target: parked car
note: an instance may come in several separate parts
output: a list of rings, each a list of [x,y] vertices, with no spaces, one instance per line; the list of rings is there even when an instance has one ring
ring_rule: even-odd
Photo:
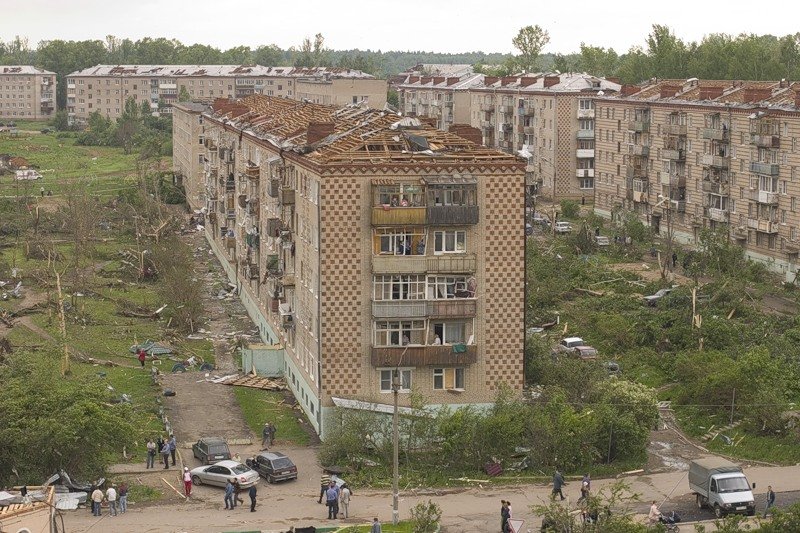
[[[561,340],[560,345],[565,348],[571,349],[580,346],[584,346],[585,344],[584,340],[579,337],[568,337]]]
[[[259,478],[259,474],[255,471],[247,466],[236,461],[229,460],[225,460],[211,465],[198,467],[191,470],[191,476],[193,484],[198,485],[204,484],[216,486],[224,487],[229,479],[238,479],[241,488],[248,488],[258,483]]]
[[[48,127],[46,127],[39,131],[43,134],[49,134],[54,132],[55,130],[55,129]]]
[[[298,478],[298,471],[296,465],[285,454],[277,452],[263,452],[252,458],[247,458],[246,465],[256,471],[270,483],[294,479]]]
[[[610,242],[609,237],[600,235],[596,235],[595,240],[597,245],[602,247],[611,245],[610,244]]]
[[[650,306],[656,306],[658,301],[662,299],[675,289],[671,288],[664,288],[659,290],[653,295],[645,296],[643,298],[644,303]]]
[[[555,226],[554,230],[556,233],[567,234],[572,232],[572,226],[570,222],[563,221],[555,222]]]
[[[192,445],[193,456],[198,459],[204,464],[212,464],[224,460],[231,460],[231,455],[230,450],[225,440],[217,437],[203,437]]]
[[[590,346],[583,345],[581,346],[577,346],[572,349],[575,354],[582,360],[596,360],[598,352],[595,348]]]

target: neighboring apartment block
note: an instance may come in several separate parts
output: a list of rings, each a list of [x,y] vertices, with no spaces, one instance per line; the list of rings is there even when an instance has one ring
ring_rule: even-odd
[[[484,145],[512,153],[519,153],[528,159],[528,191],[558,201],[562,199],[591,200],[594,195],[594,99],[599,95],[616,92],[621,87],[617,83],[585,74],[565,73],[561,74],[536,74],[501,77],[484,77],[483,83],[470,88],[470,124],[483,130]]]
[[[349,69],[320,67],[312,68],[278,67],[266,67],[258,65],[98,65],[67,75],[67,109],[71,120],[77,123],[84,123],[92,112],[97,111],[111,119],[121,116],[127,97],[133,97],[137,103],[147,102],[153,112],[170,113],[183,88],[191,99],[240,98],[253,94],[262,94],[298,100],[305,99],[321,102],[357,103],[364,101],[372,108],[383,108],[386,102],[386,82],[363,72]]]
[[[484,76],[480,74],[467,73],[461,76],[429,76],[409,75],[397,87],[399,99],[399,110],[402,115],[413,117],[430,117],[435,119],[437,128],[446,131],[454,124],[470,124],[470,88],[483,82]]]
[[[596,212],[609,217],[624,211],[632,211],[663,237],[673,232],[675,239],[695,245],[703,228],[719,228],[744,247],[749,257],[765,262],[773,270],[785,272],[788,279],[794,280],[799,252],[800,198],[800,84],[787,82],[713,81],[693,78],[688,80],[655,80],[641,87],[625,86],[619,95],[596,100]]]
[[[16,119],[37,120],[53,118],[56,111],[56,74],[31,66],[0,66],[0,119]]]
[[[202,168],[192,154],[180,157],[193,163],[187,170],[179,163],[192,207],[207,209],[206,230],[213,248],[240,289],[240,296],[259,327],[263,340],[274,347],[289,386],[318,432],[325,436],[330,410],[336,405],[362,409],[391,403],[392,370],[400,368],[401,404],[409,407],[411,390],[421,393],[431,405],[490,404],[503,383],[520,392],[523,382],[524,304],[524,161],[403,117],[359,106],[337,107],[257,95],[237,101],[217,100],[208,112],[180,104],[174,108],[176,127],[175,154],[195,153],[182,145],[204,145]]]

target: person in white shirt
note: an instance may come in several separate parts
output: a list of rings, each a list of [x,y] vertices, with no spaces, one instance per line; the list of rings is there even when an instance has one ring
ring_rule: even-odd
[[[345,519],[349,518],[349,507],[350,499],[352,494],[347,484],[343,484],[340,494],[340,500],[343,513]]]
[[[188,467],[184,467],[183,481],[184,481],[185,494],[187,498],[191,495],[192,487],[192,479],[191,474]]]
[[[648,516],[648,520],[651,525],[657,524],[661,516],[661,513],[657,505],[655,499],[652,503]]]
[[[111,516],[117,516],[117,493],[114,485],[112,484],[107,490],[106,494],[106,498],[109,503],[109,510]]]

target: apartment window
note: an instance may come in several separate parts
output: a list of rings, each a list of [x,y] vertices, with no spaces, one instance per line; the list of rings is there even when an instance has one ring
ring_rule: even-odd
[[[426,237],[424,229],[416,228],[381,228],[375,230],[374,237],[374,253],[378,255],[425,255]]]
[[[466,250],[466,232],[462,230],[444,230],[442,231],[434,231],[434,255],[453,253],[464,253]]]
[[[428,276],[427,281],[427,299],[433,299],[471,298],[475,296],[475,289],[474,278],[463,275],[459,276]]]
[[[400,385],[399,392],[407,393],[411,392],[412,382],[412,369],[398,369]],[[396,369],[380,369],[380,388],[381,392],[392,392],[392,376]]]
[[[446,322],[433,322],[432,327],[434,335],[434,344],[462,344],[466,342],[466,322],[458,321],[448,321]],[[435,341],[438,336],[439,342]]]
[[[376,206],[405,207],[413,207],[424,206],[424,196],[422,188],[419,184],[407,183],[399,183],[392,185],[383,185],[375,188],[375,196],[374,201]]]
[[[579,181],[579,185],[581,190],[590,189],[594,189],[594,179],[592,178],[580,178]]]
[[[425,320],[407,320],[405,321],[376,321],[374,333],[374,346],[379,347],[383,347],[404,346],[410,344],[421,345],[425,344]]]
[[[429,201],[432,201],[433,205],[438,206],[463,205],[477,205],[476,198],[477,189],[475,186],[455,185],[438,185],[434,187],[430,187]]]
[[[426,275],[375,275],[373,283],[373,297],[376,301],[399,300],[425,300]]]
[[[579,101],[579,109],[584,110],[591,110],[595,108],[594,103],[594,101],[589,99],[582,99],[580,100]]]
[[[433,390],[464,390],[464,385],[465,369],[460,367],[458,368],[434,368],[433,373]]]

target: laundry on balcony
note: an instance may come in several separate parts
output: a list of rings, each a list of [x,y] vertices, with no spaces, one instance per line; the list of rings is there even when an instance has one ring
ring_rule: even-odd
[[[460,344],[453,344],[452,348],[454,353],[458,354],[462,354],[467,352],[467,345],[462,343],[458,343]]]

